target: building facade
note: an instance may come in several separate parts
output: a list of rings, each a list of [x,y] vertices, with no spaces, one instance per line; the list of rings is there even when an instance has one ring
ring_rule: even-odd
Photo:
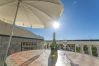
[[[10,47],[8,51],[8,56],[14,53],[22,51],[32,50],[38,48],[39,45],[40,47],[41,43],[42,41],[43,43],[43,37],[37,35],[21,27],[19,27],[15,26],[14,30],[14,34],[12,38]],[[4,60],[6,52],[7,52],[7,48],[10,36],[12,27],[12,25],[5,23],[4,24],[1,20],[0,23],[0,66],[4,66],[3,63],[4,65]]]

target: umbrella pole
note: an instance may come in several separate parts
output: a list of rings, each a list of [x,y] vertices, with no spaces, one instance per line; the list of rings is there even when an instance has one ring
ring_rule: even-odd
[[[5,63],[9,50],[11,44],[12,38],[14,33],[13,32],[15,28],[15,24],[18,12],[20,3],[21,0],[18,0],[17,8],[16,11],[14,19],[12,26],[11,33],[9,40],[8,47],[7,45],[7,50],[5,55],[4,64],[5,66]]]

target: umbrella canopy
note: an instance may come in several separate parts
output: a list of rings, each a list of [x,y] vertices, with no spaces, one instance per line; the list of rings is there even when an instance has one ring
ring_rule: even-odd
[[[58,19],[61,14],[63,10],[63,7],[61,3],[60,4],[60,0],[0,0],[0,20],[2,20],[2,21],[10,24],[14,24],[13,25],[11,33],[9,40],[9,41],[6,54],[5,57],[4,61],[6,59],[11,42],[12,38],[12,37],[14,33],[15,25],[26,27],[38,28],[42,28],[51,26],[51,25],[53,21]]]
[[[55,20],[57,20],[63,11],[63,6],[60,1],[61,0],[0,0],[0,20],[1,20],[7,23],[13,24],[14,18],[15,18],[15,14],[17,9],[18,2],[20,3],[18,9],[17,18],[16,16],[15,24],[19,26],[27,27],[38,28],[43,28],[51,26],[52,22]]]

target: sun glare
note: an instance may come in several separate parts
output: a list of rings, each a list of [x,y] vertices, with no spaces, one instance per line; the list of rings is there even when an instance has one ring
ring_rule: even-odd
[[[60,26],[59,22],[55,21],[54,20],[53,27],[54,29],[58,29]]]

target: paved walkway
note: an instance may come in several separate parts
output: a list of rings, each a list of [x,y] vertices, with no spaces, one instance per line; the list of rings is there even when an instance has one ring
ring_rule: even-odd
[[[99,60],[97,58],[84,54],[77,53],[71,52],[69,52],[65,51],[65,52],[69,59],[71,59],[72,63],[72,66],[99,66]]]
[[[50,50],[33,50],[31,51],[25,51],[16,53],[9,56],[6,60],[7,66],[43,66],[41,65],[45,66],[48,66],[48,58],[50,54]],[[42,60],[43,60],[43,61],[42,62]]]
[[[38,58],[39,58],[40,55],[36,55],[38,56],[35,56],[26,61],[20,65],[18,66],[27,66]]]
[[[99,66],[99,59],[98,59],[95,57],[90,56],[85,54],[76,53],[74,52],[70,52],[66,51],[58,50],[58,58],[56,64],[56,66]]]
[[[31,51],[25,51],[16,53],[8,57],[6,61],[7,65],[8,66],[48,66],[48,59],[50,54],[50,50],[45,51],[43,50],[33,50]],[[58,56],[57,61],[55,66],[99,66],[99,60],[97,58],[84,54],[77,53],[65,51],[58,50]]]
[[[65,51],[58,50],[58,52],[57,50],[58,56],[57,61],[55,66],[71,66],[71,62],[67,56],[65,52]]]

